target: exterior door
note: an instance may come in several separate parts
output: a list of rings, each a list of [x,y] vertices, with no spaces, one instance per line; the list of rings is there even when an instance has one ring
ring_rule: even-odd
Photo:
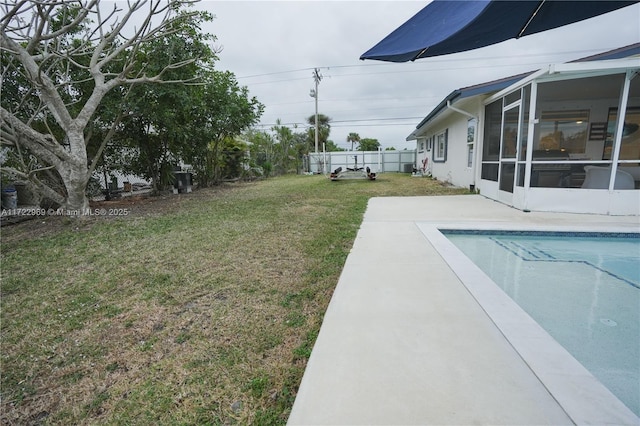
[[[516,163],[518,144],[520,132],[520,102],[518,101],[504,108],[503,115],[503,121],[501,139],[500,172],[499,170],[499,190],[512,195],[516,178]],[[506,198],[511,198],[508,194]],[[510,201],[510,199],[505,199],[505,201]]]

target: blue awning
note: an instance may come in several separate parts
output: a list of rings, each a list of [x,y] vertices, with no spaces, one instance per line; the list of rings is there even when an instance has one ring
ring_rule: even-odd
[[[519,37],[544,31],[593,17],[636,3],[640,1],[577,1],[553,0],[531,1],[482,0],[466,1],[435,0],[361,56],[360,59],[371,59],[395,62],[406,62],[421,58],[448,54],[471,50]]]

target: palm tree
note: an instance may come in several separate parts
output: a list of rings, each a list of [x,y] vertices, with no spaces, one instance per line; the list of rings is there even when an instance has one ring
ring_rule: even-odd
[[[330,124],[331,118],[323,114],[318,114],[318,136],[320,147],[321,145],[327,143],[330,132],[331,125]],[[314,148],[315,144],[314,140],[315,138],[315,127],[310,127],[308,131],[309,143],[310,147]],[[311,126],[315,126],[315,115],[310,115],[307,119],[308,124]]]
[[[353,144],[355,143],[353,142],[359,143],[361,139],[359,135],[356,133],[352,133],[354,132],[350,133],[349,134],[346,139],[347,142],[351,142],[351,151],[355,150],[354,149]]]

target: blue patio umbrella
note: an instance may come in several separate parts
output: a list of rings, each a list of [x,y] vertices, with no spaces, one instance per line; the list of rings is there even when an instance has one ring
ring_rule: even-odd
[[[481,0],[466,1],[434,0],[424,8],[360,57],[360,59],[370,59],[394,62],[405,62],[427,57],[437,56],[471,50],[508,40],[548,30],[597,16],[639,2],[635,1],[576,1],[554,0],[531,1]]]

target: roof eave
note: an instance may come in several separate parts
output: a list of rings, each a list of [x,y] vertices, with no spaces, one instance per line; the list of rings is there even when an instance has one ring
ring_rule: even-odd
[[[640,42],[622,48],[566,63],[549,65],[537,71],[525,73],[490,82],[459,89],[452,92],[431,111],[416,127],[414,131],[406,137],[406,141],[416,140],[425,126],[447,109],[447,104],[453,104],[456,100],[464,98],[485,95],[492,92],[493,87],[497,90],[484,101],[485,104],[492,102],[498,98],[526,84],[547,74],[551,75],[559,73],[563,73],[592,71],[607,72],[640,66],[640,58],[636,56],[640,50]],[[500,87],[502,83],[509,85]]]
[[[438,104],[416,127],[416,130],[406,137],[406,141],[415,140],[419,135],[421,131],[428,123],[432,121],[447,109],[447,105],[452,104],[458,100],[468,98],[485,95],[501,88],[512,81],[518,82],[534,72],[528,72],[488,82],[462,88],[453,91]]]
[[[406,141],[416,140],[419,134],[423,127],[443,112],[447,107],[448,103],[455,101],[460,96],[462,92],[458,89],[453,91],[430,112],[416,127],[416,129],[411,134],[406,137]]]

